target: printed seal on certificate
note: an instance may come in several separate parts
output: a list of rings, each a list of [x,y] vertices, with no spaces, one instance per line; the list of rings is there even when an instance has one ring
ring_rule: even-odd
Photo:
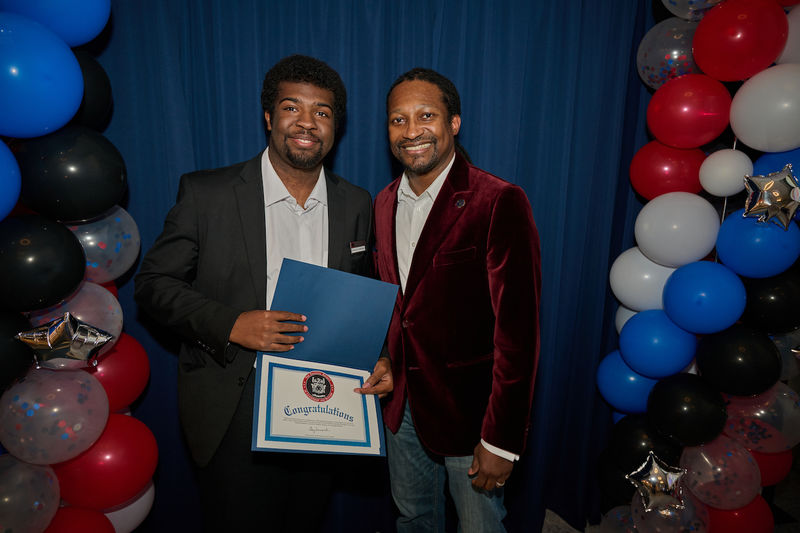
[[[329,376],[322,372],[318,371],[312,371],[305,375],[302,381],[302,388],[308,398],[316,402],[326,402],[333,396],[334,390],[333,380]]]

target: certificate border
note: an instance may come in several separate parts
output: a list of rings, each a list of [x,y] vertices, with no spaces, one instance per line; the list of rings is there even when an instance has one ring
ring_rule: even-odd
[[[358,447],[371,447],[371,440],[369,422],[366,402],[367,398],[362,396],[361,402],[363,417],[366,422],[365,427],[365,440],[329,440],[279,436],[271,434],[272,423],[271,410],[273,402],[273,398],[270,394],[267,399],[265,418],[266,433],[263,440],[282,442],[287,442],[313,444],[325,444]],[[296,369],[308,372],[318,370],[318,367],[313,367],[300,365],[293,365],[282,363],[272,362],[269,366],[267,378],[268,388],[271,390],[273,382],[273,373],[275,368]],[[337,371],[331,371],[326,370],[325,374],[343,377],[354,378],[363,386],[364,380],[360,375]],[[309,362],[303,361],[301,362],[307,365]]]
[[[259,351],[256,358],[254,404],[251,451],[274,451],[290,453],[335,454],[347,455],[385,456],[384,430],[378,397],[371,395],[364,395],[362,402],[364,413],[366,443],[359,441],[306,439],[302,438],[269,436],[268,430],[272,397],[268,396],[266,410],[264,416],[266,433],[264,439],[267,445],[260,445],[259,423],[262,417],[260,406],[261,394],[260,390],[265,366],[279,366],[285,368],[295,368],[307,371],[324,369],[325,373],[355,378],[363,385],[364,380],[362,376],[340,371],[348,369],[342,366],[291,359]],[[269,442],[282,442],[301,445],[306,444],[309,448],[268,447]],[[369,401],[375,402],[375,426],[373,429],[369,416]],[[346,448],[342,450],[313,449],[317,446],[335,446]],[[376,432],[377,442],[372,442],[372,433]],[[329,370],[325,368],[337,367],[342,370]],[[265,362],[267,358],[271,358],[271,362]]]

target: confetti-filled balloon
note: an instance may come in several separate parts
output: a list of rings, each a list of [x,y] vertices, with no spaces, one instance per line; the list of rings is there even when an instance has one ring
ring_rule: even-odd
[[[81,243],[86,256],[86,267],[85,280],[101,284],[117,278],[126,272],[135,262],[140,250],[140,237],[137,225],[128,212],[119,206],[115,206],[100,218],[90,222],[67,226],[77,236]]]
[[[102,386],[93,376],[78,370],[57,371],[45,369],[33,369],[24,379],[13,385],[0,397],[0,440],[9,452],[20,459],[33,464],[54,464],[73,458],[89,448],[103,432],[108,416],[108,403],[106,394]]]
[[[5,454],[0,457],[0,523],[5,531],[43,531],[58,510],[60,494],[58,481],[51,467],[35,465],[24,462],[9,454]]]
[[[720,509],[736,509],[750,503],[760,491],[761,481],[758,466],[748,451],[737,442],[724,435],[720,435],[715,440],[700,446],[690,446],[685,448],[681,457],[680,465],[687,470],[685,485],[699,500],[708,505]]]
[[[800,443],[800,395],[787,385],[779,381],[774,387],[762,394],[752,397],[725,396],[729,420],[725,432],[744,444],[747,448],[770,453],[784,451]],[[736,422],[736,426],[731,426],[732,421]]]
[[[678,17],[688,20],[699,20],[705,15],[708,10],[721,2],[723,0],[662,0],[663,5],[673,14]]]
[[[641,41],[637,50],[637,69],[642,80],[653,89],[657,89],[667,81],[685,74],[700,72],[694,61],[691,50],[693,38],[697,23],[671,17],[658,23],[649,30]]]
[[[707,531],[705,523],[708,517],[705,505],[691,497],[690,492],[684,489],[684,505],[680,507],[667,506],[663,508],[648,511],[643,504],[643,500],[640,494],[635,494],[630,505],[630,510],[636,533],[703,533]]]

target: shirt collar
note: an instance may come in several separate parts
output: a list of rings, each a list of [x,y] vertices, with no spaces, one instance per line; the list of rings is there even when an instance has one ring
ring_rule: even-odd
[[[455,154],[453,154],[448,164],[445,168],[423,192],[418,197],[410,187],[408,175],[404,171],[398,190],[398,199],[402,200],[405,198],[415,201],[424,196],[428,195],[433,203],[434,202],[445,181],[446,177],[450,170],[454,162]]]
[[[292,203],[296,203],[286,187],[277,174],[268,156],[268,148],[262,153],[261,164],[262,178],[264,190],[265,206],[268,207],[279,202],[288,200]],[[315,201],[327,206],[327,189],[324,168],[321,167],[319,176],[315,185],[306,203],[309,206],[313,204],[309,202]]]

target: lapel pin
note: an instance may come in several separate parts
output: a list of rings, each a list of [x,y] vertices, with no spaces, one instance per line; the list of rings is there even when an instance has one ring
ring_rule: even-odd
[[[466,202],[463,198],[460,198],[455,201],[455,206],[458,208],[463,208]]]

